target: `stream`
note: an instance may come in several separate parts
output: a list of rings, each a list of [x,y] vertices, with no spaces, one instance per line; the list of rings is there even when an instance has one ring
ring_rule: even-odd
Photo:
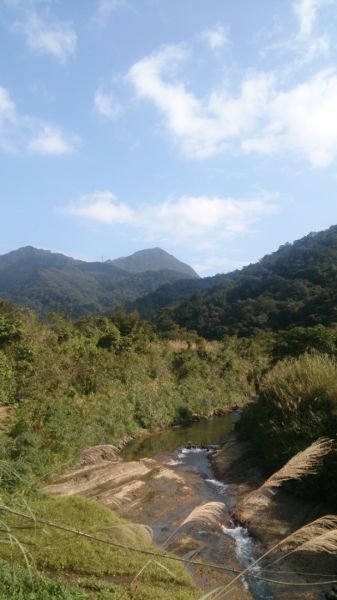
[[[230,486],[216,479],[209,458],[209,453],[219,445],[233,431],[235,424],[239,417],[237,413],[233,412],[208,420],[200,420],[181,427],[176,427],[148,437],[144,439],[131,442],[122,452],[123,460],[138,460],[142,458],[154,458],[162,464],[168,466],[186,477],[193,477],[193,487],[200,504],[212,501],[220,501],[225,504],[227,517],[226,526],[222,526],[222,536],[231,542],[231,549],[234,540],[234,550],[237,560],[243,569],[253,562],[257,555],[257,546],[247,529],[236,525],[230,517],[235,504],[235,500],[230,491]],[[242,582],[244,586],[256,600],[271,600],[275,597],[272,592],[264,582],[250,577]],[[195,537],[207,543],[208,553],[202,558],[216,562],[223,562],[213,559],[216,555],[218,540],[213,541],[212,536],[207,537],[207,531],[195,532]],[[160,544],[164,541],[161,532],[163,523],[153,522],[148,523],[153,527],[156,542]],[[259,567],[255,567],[252,573],[259,575]]]

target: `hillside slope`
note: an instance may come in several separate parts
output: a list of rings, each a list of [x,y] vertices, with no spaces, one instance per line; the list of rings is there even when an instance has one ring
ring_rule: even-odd
[[[168,270],[147,271],[136,273],[131,273],[107,262],[86,262],[48,251],[34,248],[29,246],[9,253],[0,257],[0,298],[7,298],[15,302],[38,310],[60,310],[71,316],[76,316],[87,313],[103,312],[155,290],[162,284],[175,281],[189,275],[182,275],[180,271]]]
[[[106,261],[113,265],[131,273],[141,273],[147,271],[171,270],[180,273],[184,276],[198,278],[198,274],[188,265],[180,261],[165,251],[157,247],[155,248],[147,249],[136,252],[129,256]]]
[[[296,326],[314,326],[321,323],[327,325],[337,322],[337,225],[325,231],[310,234],[292,244],[285,244],[275,252],[262,258],[259,262],[229,274],[210,278],[205,283],[206,289],[191,289],[196,282],[187,282],[185,289],[185,298],[181,301],[176,293],[181,283],[169,285],[168,303],[173,301],[173,305],[159,312],[165,305],[161,288],[135,305],[144,314],[154,317],[159,329],[168,329],[177,324],[212,339],[221,339],[225,334],[245,336],[250,336],[261,330],[273,331]]]

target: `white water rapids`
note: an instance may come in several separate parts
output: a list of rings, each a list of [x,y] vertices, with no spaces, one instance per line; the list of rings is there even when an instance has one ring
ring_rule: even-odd
[[[224,503],[230,513],[234,507],[229,485],[214,478],[212,467],[208,458],[208,454],[214,448],[208,449],[195,447],[193,448],[185,448],[178,450],[175,457],[170,459],[167,464],[171,467],[186,470],[191,470],[200,474],[204,483],[212,492],[212,496],[216,499]],[[228,527],[222,526],[222,531],[224,535],[232,538],[235,542],[235,554],[243,569],[250,565],[255,559],[256,546],[254,541],[247,529],[241,526],[237,526],[231,519]],[[248,578],[242,578],[242,582],[256,600],[273,600],[273,595],[264,583],[258,579]],[[261,569],[257,566],[252,568],[252,574],[259,575]]]

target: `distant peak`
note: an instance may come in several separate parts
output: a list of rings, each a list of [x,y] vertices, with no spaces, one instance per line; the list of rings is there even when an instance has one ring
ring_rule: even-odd
[[[14,254],[18,253],[23,254],[49,254],[49,255],[53,254],[57,254],[58,253],[53,253],[52,251],[45,249],[36,248],[36,247],[29,245],[21,247],[8,253],[9,254]]]
[[[188,265],[179,260],[161,248],[159,247],[138,250],[130,256],[122,257],[108,261],[112,264],[132,273],[139,273],[147,271],[152,271],[171,270],[182,274],[183,277],[199,277],[197,273]]]

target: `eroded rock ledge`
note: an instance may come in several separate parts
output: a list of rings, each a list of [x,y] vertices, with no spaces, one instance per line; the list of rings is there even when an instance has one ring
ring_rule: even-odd
[[[295,530],[319,517],[332,512],[329,507],[318,504],[311,500],[300,499],[282,490],[278,490],[270,504],[266,507],[254,506],[253,502],[245,505],[243,499],[261,485],[266,478],[263,472],[259,467],[252,448],[248,442],[239,442],[234,434],[231,434],[225,444],[210,457],[216,477],[230,485],[232,494],[236,499],[233,515],[237,522],[248,528],[251,534],[266,548],[270,548]],[[285,569],[289,568],[294,570],[294,577],[290,579],[296,583],[305,581],[300,573],[327,573],[331,575],[331,579],[335,579],[337,571],[337,557],[325,554],[298,553],[287,559],[287,564],[280,568]],[[330,591],[332,586],[323,586],[319,589],[301,588],[288,590],[284,588],[278,587],[275,597],[289,600],[302,599],[308,600],[325,599],[325,593]]]
[[[194,507],[202,503],[197,491],[200,484],[200,476],[196,473],[178,473],[164,463],[148,458],[128,462],[121,459],[114,446],[97,446],[84,451],[82,458],[82,467],[68,472],[57,478],[50,484],[44,487],[44,493],[67,496],[72,495],[83,495],[114,509],[121,515],[135,522],[141,522],[152,527],[154,534],[154,541],[161,546]],[[194,536],[195,532],[187,527],[168,549],[186,558],[192,556],[196,550],[198,557],[208,562],[223,562],[232,569],[240,569],[240,565],[235,555],[235,541],[222,535],[219,529],[209,530],[209,538],[213,542],[205,545],[205,537]],[[211,589],[230,580],[232,576],[226,573],[203,569],[200,573],[194,568],[193,575],[197,583],[204,589]],[[237,582],[231,594],[231,600],[248,600],[253,597]]]

